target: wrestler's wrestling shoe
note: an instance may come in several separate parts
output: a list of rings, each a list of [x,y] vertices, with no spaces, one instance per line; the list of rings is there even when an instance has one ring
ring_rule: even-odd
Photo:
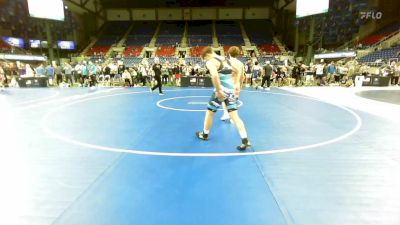
[[[243,138],[242,140],[242,144],[239,146],[237,146],[237,150],[242,151],[246,150],[247,148],[251,147],[251,144],[247,138]]]
[[[196,137],[202,140],[208,140],[208,136],[210,135],[203,133],[205,132],[196,132]]]

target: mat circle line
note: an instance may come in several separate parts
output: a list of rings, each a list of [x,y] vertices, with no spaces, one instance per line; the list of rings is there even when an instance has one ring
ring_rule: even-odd
[[[360,116],[349,108],[343,106],[313,98],[299,95],[280,93],[253,91],[249,91],[243,90],[243,92],[269,94],[296,97],[316,101],[335,106],[351,114],[355,119],[357,123],[355,125],[350,131],[342,135],[332,139],[318,143],[294,147],[279,149],[261,150],[254,152],[243,152],[221,153],[188,153],[166,152],[146,151],[120,148],[91,144],[83,142],[57,134],[48,127],[47,123],[53,114],[65,107],[82,102],[116,96],[136,94],[142,94],[149,93],[143,91],[139,92],[135,91],[131,92],[111,94],[95,97],[82,99],[65,104],[50,110],[42,117],[41,124],[42,129],[48,136],[62,141],[68,143],[96,150],[141,155],[161,156],[178,157],[231,157],[244,156],[267,155],[273,154],[293,152],[325,146],[345,139],[356,133],[362,127],[362,120]],[[190,90],[192,89],[187,89],[183,90],[170,90],[167,92],[173,92]],[[197,90],[210,90],[208,89],[194,89]]]
[[[175,97],[163,99],[158,101],[156,104],[159,107],[164,109],[177,111],[188,112],[204,112],[208,110],[206,109],[185,109],[170,107],[162,105],[161,103],[166,101],[178,99],[191,98],[209,98],[209,96],[178,96],[180,97]],[[240,107],[243,106],[243,102],[239,100],[238,101],[238,106],[236,107]],[[217,109],[220,110],[224,110],[222,109]]]

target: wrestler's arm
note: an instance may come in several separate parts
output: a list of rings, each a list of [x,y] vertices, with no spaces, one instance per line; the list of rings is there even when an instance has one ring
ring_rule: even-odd
[[[236,61],[233,67],[234,71],[232,74],[232,78],[234,82],[235,91],[235,95],[238,97],[239,97],[240,91],[242,87],[244,79],[245,79],[244,71],[244,67],[242,63],[240,61]]]
[[[218,66],[217,64],[218,62],[216,60],[212,59],[206,63],[206,66],[210,73],[212,82],[214,87],[215,87],[217,92],[221,90],[222,88],[218,72],[217,67]]]
[[[245,74],[244,69],[245,69],[242,63],[242,67],[240,75],[240,88],[242,88],[245,80]]]

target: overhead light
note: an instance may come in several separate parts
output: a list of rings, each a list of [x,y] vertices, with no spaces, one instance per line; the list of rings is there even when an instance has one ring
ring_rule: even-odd
[[[69,6],[65,5],[65,9],[68,9],[68,7]]]

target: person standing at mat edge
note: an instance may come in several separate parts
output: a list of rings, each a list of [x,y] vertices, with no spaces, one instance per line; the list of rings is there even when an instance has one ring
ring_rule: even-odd
[[[271,81],[271,77],[273,70],[273,68],[271,64],[270,65],[270,61],[266,61],[266,65],[263,68],[263,72],[261,88],[264,88],[264,90],[270,90]],[[267,88],[264,87],[265,83],[267,83]],[[258,87],[255,88],[258,89]]]
[[[204,130],[196,133],[197,138],[204,140],[208,140],[210,130],[212,126],[214,115],[223,102],[226,104],[228,112],[240,135],[242,142],[237,148],[239,150],[245,150],[251,146],[247,136],[247,132],[244,124],[238,114],[238,98],[240,94],[242,77],[244,74],[244,65],[239,60],[235,59],[240,52],[238,47],[233,46],[227,51],[232,58],[233,59],[227,59],[214,53],[211,47],[204,48],[201,55],[202,59],[206,62],[206,66],[211,75],[212,82],[215,88],[213,93],[208,103],[204,121]]]
[[[162,91],[162,87],[161,74],[162,65],[160,63],[158,58],[155,58],[154,60],[154,64],[152,68],[154,72],[155,78],[157,82],[157,84],[153,87],[151,88],[151,92],[153,92],[157,87],[159,90],[159,95],[164,95]]]

